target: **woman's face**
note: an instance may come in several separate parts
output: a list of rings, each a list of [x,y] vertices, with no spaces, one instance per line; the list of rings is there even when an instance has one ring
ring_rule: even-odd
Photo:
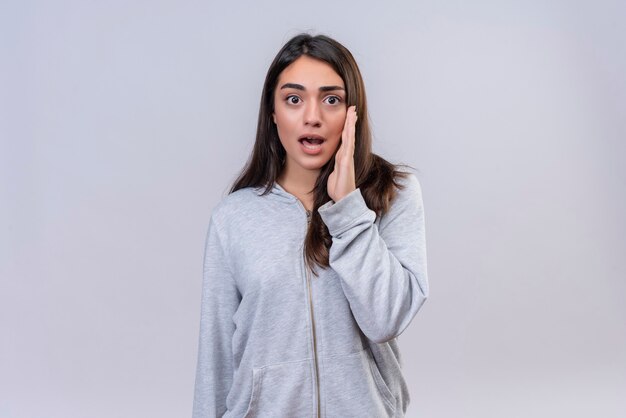
[[[274,106],[273,119],[281,142],[287,154],[285,165],[288,173],[301,170],[318,170],[331,159],[339,145],[347,113],[345,87],[342,79],[327,62],[302,55],[281,72],[274,94]],[[314,136],[317,138],[307,141],[301,138]]]

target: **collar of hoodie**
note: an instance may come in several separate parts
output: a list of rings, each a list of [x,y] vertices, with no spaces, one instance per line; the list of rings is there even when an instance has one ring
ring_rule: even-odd
[[[305,208],[303,204],[299,200],[297,197],[287,191],[275,181],[267,197],[275,199],[291,204],[299,204],[306,213],[309,218],[311,214],[311,211]],[[264,187],[257,187],[255,188],[257,195],[261,195],[265,189]]]
[[[281,186],[275,181],[270,191],[266,196],[275,199],[282,200],[286,202],[295,202],[298,200],[297,197],[288,192]],[[264,192],[266,186],[261,186],[255,188],[257,194],[260,195]]]

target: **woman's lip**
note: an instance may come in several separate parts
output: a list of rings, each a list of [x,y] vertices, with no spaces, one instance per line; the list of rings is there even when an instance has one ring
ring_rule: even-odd
[[[299,137],[299,139],[300,141],[305,139],[308,138],[316,139],[318,140],[325,141],[325,138],[319,135],[310,133],[312,134],[304,134]]]
[[[310,148],[306,146],[302,140],[299,141],[301,148],[306,154],[312,155],[316,155],[322,152],[322,150],[323,142],[314,146]]]

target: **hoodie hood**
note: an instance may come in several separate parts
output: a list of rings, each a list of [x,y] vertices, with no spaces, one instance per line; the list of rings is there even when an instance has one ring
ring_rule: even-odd
[[[287,203],[293,203],[297,201],[297,197],[286,191],[278,182],[274,181],[274,182],[270,191],[266,196],[266,197],[277,200],[281,200]],[[265,186],[260,186],[254,188],[255,193],[260,196],[262,195],[265,189]]]

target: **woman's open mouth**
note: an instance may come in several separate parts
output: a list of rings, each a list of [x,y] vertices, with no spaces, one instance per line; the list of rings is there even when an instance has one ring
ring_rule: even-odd
[[[325,141],[324,138],[316,135],[312,135],[310,136],[307,135],[300,137],[298,141],[300,142],[302,148],[305,153],[314,155],[319,153],[322,149],[322,145]]]

